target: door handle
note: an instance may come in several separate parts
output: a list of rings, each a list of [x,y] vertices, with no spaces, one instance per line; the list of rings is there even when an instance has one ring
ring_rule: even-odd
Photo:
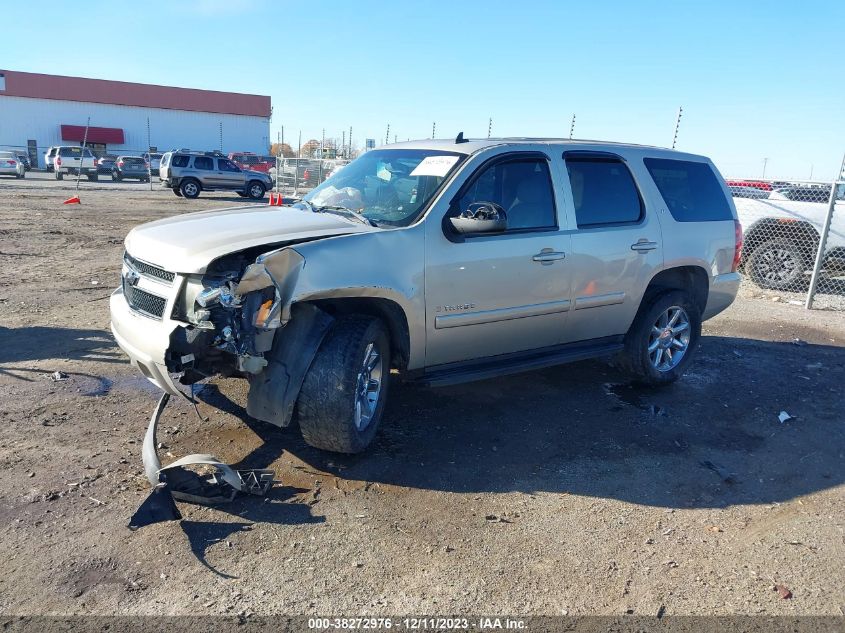
[[[554,251],[549,248],[542,250],[540,253],[536,254],[532,257],[532,261],[539,262],[544,265],[550,265],[555,261],[565,259],[565,253]]]
[[[658,246],[657,242],[646,240],[648,239],[642,239],[637,242],[631,245],[631,249],[635,251],[642,252],[647,252],[653,250],[655,250]]]

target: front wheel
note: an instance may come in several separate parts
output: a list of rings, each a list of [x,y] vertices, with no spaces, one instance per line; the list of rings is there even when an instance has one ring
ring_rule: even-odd
[[[754,283],[765,289],[783,291],[801,291],[805,282],[805,271],[807,262],[801,250],[793,240],[782,238],[765,242],[756,247],[749,257],[746,263],[745,268]]]
[[[366,449],[375,435],[382,417],[387,395],[390,372],[390,346],[387,332],[382,322],[372,317],[354,315],[338,318],[322,343],[305,377],[297,402],[296,414],[303,437],[308,444],[320,449],[343,453],[358,453]]]
[[[640,382],[654,386],[668,384],[680,378],[690,363],[701,334],[701,311],[687,292],[678,289],[657,295],[643,304],[625,338],[625,348],[622,359],[623,366]]]
[[[263,198],[265,194],[266,190],[265,186],[260,182],[256,181],[252,181],[247,185],[246,192],[248,197],[254,200],[259,200]]]

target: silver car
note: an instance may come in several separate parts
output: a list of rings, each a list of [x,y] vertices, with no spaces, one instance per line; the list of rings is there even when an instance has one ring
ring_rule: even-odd
[[[230,190],[242,197],[247,197],[259,201],[272,186],[271,177],[266,173],[243,169],[219,152],[202,152],[187,150],[175,150],[162,155],[159,175],[162,186],[169,188],[178,196],[192,199],[198,197],[202,191],[211,191]]]
[[[621,144],[540,139],[463,139],[399,143],[365,153],[291,207],[255,206],[174,216],[137,227],[126,237],[122,284],[111,297],[112,330],[118,343],[147,378],[169,394],[218,373],[249,378],[247,410],[252,417],[285,427],[295,418],[306,441],[319,448],[346,453],[362,452],[374,437],[384,410],[393,369],[405,380],[437,386],[503,375],[597,356],[616,356],[632,375],[646,384],[663,385],[679,379],[691,363],[704,321],[730,306],[738,290],[741,232],[731,195],[709,158],[670,150]]]
[[[13,176],[18,179],[25,178],[26,172],[24,163],[15,153],[7,151],[0,151],[0,175]]]

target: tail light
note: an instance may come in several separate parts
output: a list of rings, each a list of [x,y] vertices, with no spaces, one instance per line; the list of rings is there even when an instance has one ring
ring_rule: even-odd
[[[148,169],[150,168],[150,163],[151,162],[147,161],[145,163],[145,168]]]
[[[16,166],[16,161],[12,160],[7,160],[7,164],[11,165],[12,166]]]
[[[62,162],[61,157],[57,156],[54,160],[54,164],[58,166],[61,166]]]
[[[124,165],[124,161],[118,161],[117,164],[117,166],[122,168]]]
[[[738,269],[740,264],[742,251],[743,237],[742,227],[740,222],[735,220],[735,249],[731,272],[736,272]]]

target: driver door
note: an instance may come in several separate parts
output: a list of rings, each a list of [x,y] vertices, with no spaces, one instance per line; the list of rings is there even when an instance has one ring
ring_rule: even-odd
[[[425,289],[426,303],[426,367],[542,348],[558,344],[562,338],[569,308],[571,272],[566,256],[570,249],[570,235],[561,219],[563,201],[556,198],[551,161],[545,154],[538,152],[506,152],[483,163],[461,187],[441,222],[432,215],[427,221]],[[504,232],[466,236],[455,233],[448,218],[479,202],[495,202],[507,213],[507,228]]]

